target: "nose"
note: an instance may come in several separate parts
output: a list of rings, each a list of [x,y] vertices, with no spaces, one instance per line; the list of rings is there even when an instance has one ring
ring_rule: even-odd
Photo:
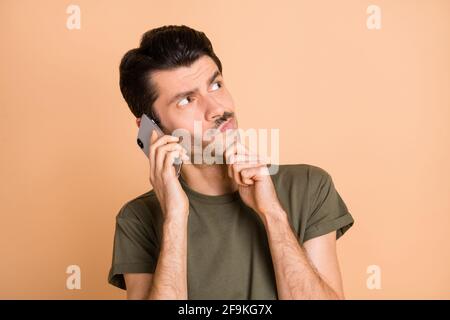
[[[214,121],[218,118],[222,116],[225,110],[224,106],[216,99],[211,98],[207,98],[204,100],[205,106],[205,120],[210,121]]]

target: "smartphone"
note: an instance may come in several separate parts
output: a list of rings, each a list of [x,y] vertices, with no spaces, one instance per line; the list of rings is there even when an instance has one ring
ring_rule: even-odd
[[[163,132],[155,122],[145,114],[142,114],[141,120],[138,132],[137,141],[138,145],[147,157],[149,157],[150,143],[150,138],[153,131],[156,131],[159,138],[165,134]],[[179,175],[181,170],[182,162],[178,156],[174,161],[174,165],[177,177]]]

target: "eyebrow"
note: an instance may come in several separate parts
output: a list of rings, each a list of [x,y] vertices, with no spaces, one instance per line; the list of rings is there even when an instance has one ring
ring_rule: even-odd
[[[181,92],[172,97],[169,102],[168,105],[170,105],[177,100],[185,96],[191,95],[192,94],[198,92],[199,89],[197,88],[187,91],[183,92]],[[216,70],[212,76],[208,79],[207,84],[208,86],[212,84],[213,82],[221,73],[219,70]]]

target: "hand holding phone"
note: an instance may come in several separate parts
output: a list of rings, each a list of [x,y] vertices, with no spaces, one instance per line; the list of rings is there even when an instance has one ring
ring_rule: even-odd
[[[150,176],[149,180],[152,185],[165,215],[176,216],[188,214],[189,208],[189,204],[188,199],[178,179],[178,175],[180,174],[181,164],[175,164],[175,158],[187,160],[186,150],[179,144],[179,137],[168,135],[164,135],[160,128],[150,119],[146,115],[142,115],[141,122],[137,142],[139,146],[149,158],[150,172]]]
[[[143,151],[146,156],[149,157],[150,147],[151,143],[150,138],[154,130],[156,132],[158,137],[165,136],[163,132],[156,123],[145,114],[142,114],[141,120],[138,133],[137,142],[138,145]],[[176,175],[179,176],[181,169],[182,163],[181,158],[177,157],[174,162],[175,169],[176,171]]]

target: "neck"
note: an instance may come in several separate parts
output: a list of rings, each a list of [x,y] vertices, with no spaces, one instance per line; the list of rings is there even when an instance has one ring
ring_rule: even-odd
[[[238,186],[234,180],[228,176],[227,164],[215,164],[211,165],[199,164],[183,164],[180,174],[189,187],[195,191],[207,195],[221,195],[234,192],[238,190]]]

